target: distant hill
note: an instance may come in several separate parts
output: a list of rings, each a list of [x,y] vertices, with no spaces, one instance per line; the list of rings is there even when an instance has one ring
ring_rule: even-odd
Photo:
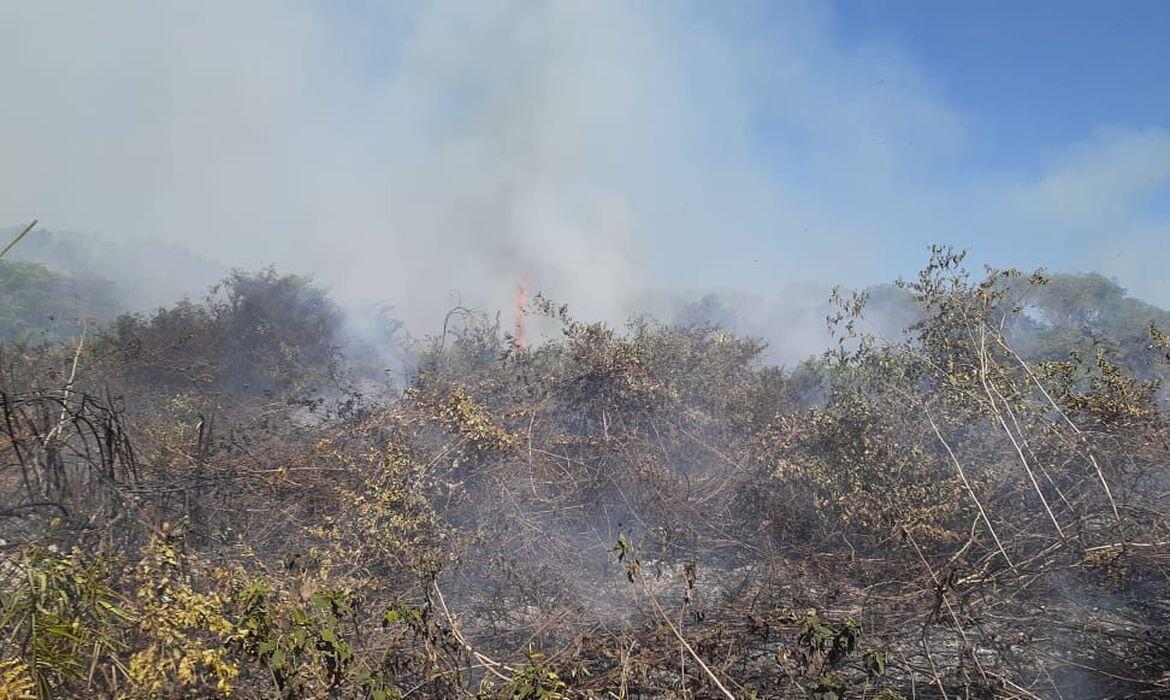
[[[104,323],[112,319],[121,309],[109,283],[91,279],[78,279],[51,270],[44,265],[36,263],[0,261],[0,340],[29,342],[36,344],[55,341],[75,335],[83,323]]]
[[[222,265],[202,257],[185,248],[154,240],[139,239],[107,240],[83,233],[55,231],[37,227],[28,235],[4,258],[8,261],[38,263],[57,273],[76,280],[100,280],[108,286],[108,295],[128,311],[147,311],[170,304],[188,294],[200,294],[213,284],[227,276],[229,270]],[[0,230],[0,240],[9,240],[17,231],[15,227]]]

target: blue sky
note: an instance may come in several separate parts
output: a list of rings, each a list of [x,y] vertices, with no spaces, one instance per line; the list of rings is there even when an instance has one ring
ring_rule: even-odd
[[[906,157],[931,162],[925,190],[948,200],[943,210],[920,221],[939,240],[973,248],[979,259],[998,264],[1047,265],[1067,269],[1103,268],[1162,304],[1170,300],[1165,278],[1158,266],[1123,258],[1152,254],[1156,260],[1170,252],[1170,196],[1165,159],[1170,112],[1170,4],[1163,2],[930,2],[919,0],[875,0],[805,5],[822,40],[831,46],[826,55],[845,64],[824,70],[830,81],[852,76],[878,94],[888,85],[892,87],[891,106],[925,99],[935,110],[924,130],[882,131]],[[1057,189],[1062,180],[1074,191],[1099,177],[1119,188],[1129,174],[1138,179],[1126,190],[1112,192],[1113,199],[1077,213],[1078,206],[1050,200],[1044,207],[1065,211],[1038,216],[988,212],[1010,208],[1003,200],[1029,197],[1029,193],[1004,194],[1010,190]],[[757,145],[761,152],[789,155],[801,136],[765,108],[758,117]],[[767,5],[747,11],[757,23],[749,33],[784,43],[793,6]],[[821,145],[800,159],[806,182],[814,181],[829,149]],[[954,138],[940,151],[931,127],[954,119]],[[842,188],[840,173],[835,171],[816,187],[823,192]],[[892,266],[910,266],[919,248],[905,244],[901,263],[896,255]],[[780,157],[767,165],[779,179],[792,167]],[[867,246],[900,239],[888,232],[863,241]],[[903,207],[913,196],[913,189],[901,192]],[[873,55],[872,65],[849,56]],[[1114,235],[1125,240],[1111,246]]]
[[[876,0],[835,5],[839,35],[848,43],[880,42],[898,47],[938,85],[944,99],[979,119],[979,164],[985,167],[1043,168],[1046,154],[1082,137],[1101,125],[1122,125],[1138,128],[1170,122],[1170,4],[1157,0],[1135,0],[1115,3],[1074,0],[1066,2],[933,2],[922,0]]]
[[[975,263],[1106,272],[1148,299],[1170,306],[1170,70],[1170,3],[1156,2],[633,2],[618,1],[402,3],[365,0],[155,2],[46,0],[0,7],[0,25],[8,29],[0,77],[10,98],[0,116],[0,223],[39,218],[51,227],[88,231],[102,237],[158,237],[234,266],[267,264],[314,274],[342,297],[387,299],[414,322],[440,317],[454,291],[488,309],[507,307],[521,277],[588,316],[616,319],[648,288],[683,290],[731,289],[778,298],[800,285],[863,285],[915,273],[933,242],[970,248]]]

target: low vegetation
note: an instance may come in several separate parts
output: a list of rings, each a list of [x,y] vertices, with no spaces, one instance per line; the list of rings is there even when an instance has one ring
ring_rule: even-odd
[[[206,299],[99,324],[41,345],[5,344],[0,382],[0,698],[405,697],[813,697],[1151,697],[1170,694],[1170,427],[1161,388],[1170,366],[1164,311],[1129,300],[1109,280],[1000,271],[972,277],[958,253],[940,247],[917,278],[877,291],[884,304],[900,304],[907,329],[871,335],[866,295],[834,294],[834,349],[788,369],[762,363],[763,343],[712,326],[635,320],[622,330],[576,321],[567,309],[538,296],[528,310],[560,325],[559,336],[522,348],[493,319],[455,313],[441,338],[419,343],[407,387],[390,393],[365,347],[362,362],[349,361],[339,310],[311,282],[270,272],[232,275]]]

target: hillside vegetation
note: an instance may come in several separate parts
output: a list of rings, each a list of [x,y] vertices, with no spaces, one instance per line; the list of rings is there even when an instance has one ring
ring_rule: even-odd
[[[339,309],[307,279],[270,272],[233,274],[206,299],[116,319],[41,347],[5,344],[0,382],[0,698],[651,697],[705,698],[1152,697],[1170,694],[1170,431],[1161,388],[1170,366],[1166,312],[1132,299],[1105,277],[965,271],[961,254],[939,247],[918,277],[869,294],[884,319],[899,318],[906,328],[877,334],[867,319],[867,295],[833,295],[833,350],[787,369],[762,363],[763,344],[693,317],[686,325],[639,319],[621,329],[576,321],[568,309],[538,296],[527,311],[559,323],[560,336],[525,349],[493,318],[454,313],[442,336],[420,343],[406,390],[390,393],[370,349],[346,346]],[[31,281],[4,284],[35,291],[40,269],[21,268]]]
[[[107,285],[95,280],[79,280],[53,271],[41,264],[0,260],[0,339],[28,343],[35,345],[58,342],[74,335],[79,327],[89,324],[100,324],[113,318],[118,313],[118,306]]]

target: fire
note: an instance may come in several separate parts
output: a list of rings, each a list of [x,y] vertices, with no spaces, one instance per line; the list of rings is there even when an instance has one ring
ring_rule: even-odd
[[[514,337],[517,345],[522,348],[527,348],[526,319],[525,305],[528,297],[528,282],[526,278],[521,278],[514,302],[514,308],[516,316]]]

